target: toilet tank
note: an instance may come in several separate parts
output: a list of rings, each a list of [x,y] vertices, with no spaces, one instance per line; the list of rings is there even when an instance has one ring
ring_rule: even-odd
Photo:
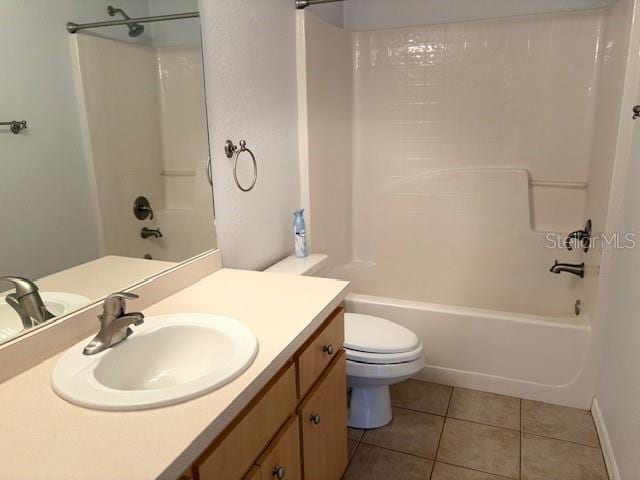
[[[328,256],[324,254],[309,254],[307,257],[299,258],[292,255],[283,259],[265,270],[265,272],[307,276],[312,276],[321,270],[327,262]]]

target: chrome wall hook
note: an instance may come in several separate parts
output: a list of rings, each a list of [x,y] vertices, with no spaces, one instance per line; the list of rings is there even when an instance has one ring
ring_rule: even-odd
[[[26,120],[17,121],[15,120],[11,120],[13,121],[4,122],[0,122],[0,126],[9,126],[12,133],[17,134],[18,134],[23,130],[27,128],[27,124]]]
[[[243,192],[248,192],[253,189],[256,183],[258,174],[257,163],[255,156],[251,150],[246,145],[246,140],[240,140],[239,147],[230,140],[227,140],[224,146],[225,154],[229,159],[234,158],[233,175],[236,186]],[[238,160],[243,151],[249,154],[252,160],[253,172],[252,178],[248,187],[242,186],[238,178],[237,173]]]

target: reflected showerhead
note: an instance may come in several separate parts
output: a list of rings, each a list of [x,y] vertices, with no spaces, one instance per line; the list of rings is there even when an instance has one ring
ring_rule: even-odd
[[[128,24],[129,30],[129,36],[132,37],[137,37],[144,33],[145,28],[143,25],[136,23],[132,23],[134,24]]]
[[[129,30],[129,36],[133,38],[137,37],[144,33],[144,26],[140,24],[131,22],[133,23],[127,23]],[[110,16],[114,16],[118,13],[122,15],[126,19],[131,19],[122,9],[114,7],[110,5],[107,7],[107,11]]]

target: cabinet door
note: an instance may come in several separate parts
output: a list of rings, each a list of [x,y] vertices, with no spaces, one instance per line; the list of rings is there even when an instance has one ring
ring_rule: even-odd
[[[258,462],[261,472],[261,480],[302,480],[300,449],[299,421],[297,416],[294,416],[281,431]]]
[[[255,466],[249,472],[244,478],[243,480],[261,480],[261,472],[259,467]]]
[[[243,477],[255,462],[259,455],[267,446],[294,411],[296,403],[295,372],[292,364],[278,379],[255,399],[232,425],[229,430],[213,443],[197,464],[199,475],[199,480],[236,480]]]
[[[330,364],[333,359],[343,347],[345,326],[344,325],[344,309],[338,308],[331,316],[324,326],[303,350],[300,354],[298,360],[299,392],[300,398],[304,398],[312,386]]]
[[[300,407],[300,417],[302,436],[303,462],[303,476],[305,480],[339,480],[345,471],[347,464],[347,431],[346,366],[344,352],[340,351],[328,369],[313,388]]]

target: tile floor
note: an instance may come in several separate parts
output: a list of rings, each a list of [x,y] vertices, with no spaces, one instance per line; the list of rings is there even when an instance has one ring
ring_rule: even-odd
[[[394,418],[390,424],[380,429],[366,431],[349,429],[349,451],[350,463],[343,480],[559,480],[607,480],[608,477],[595,428],[590,412],[515,398],[412,380],[408,380],[391,388]]]

